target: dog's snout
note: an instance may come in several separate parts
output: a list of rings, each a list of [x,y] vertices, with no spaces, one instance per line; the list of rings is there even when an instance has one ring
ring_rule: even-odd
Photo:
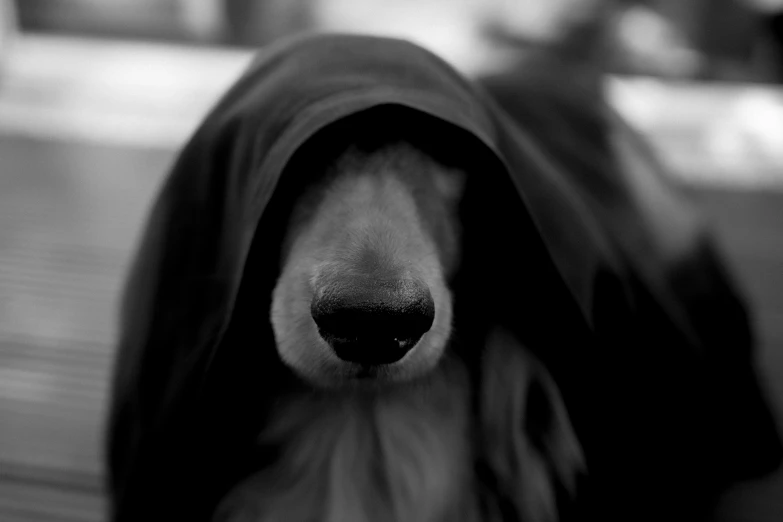
[[[321,285],[316,291],[311,307],[311,313],[321,336],[331,347],[340,359],[368,366],[390,364],[400,360],[414,347],[422,336],[432,327],[435,311],[433,299],[427,286],[421,282],[411,279],[379,280],[366,276],[356,277],[347,277]]]

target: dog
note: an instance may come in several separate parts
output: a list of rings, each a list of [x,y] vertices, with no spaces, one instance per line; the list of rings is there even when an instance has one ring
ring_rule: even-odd
[[[605,147],[600,138],[605,128],[578,134],[575,144],[556,139],[557,122],[576,115],[535,89],[521,98],[530,112],[504,111],[488,93],[432,53],[403,40],[353,35],[316,35],[283,41],[264,49],[203,120],[178,155],[151,209],[128,274],[120,309],[118,340],[107,420],[107,481],[111,522],[162,520],[213,521],[542,521],[582,519],[657,520],[709,489],[711,479],[723,477],[721,452],[734,442],[722,405],[737,402],[707,400],[707,392],[744,398],[736,426],[755,425],[756,463],[770,463],[781,451],[769,415],[741,416],[765,409],[744,350],[724,350],[719,366],[710,354],[706,326],[719,316],[740,346],[746,346],[741,313],[710,315],[677,292],[659,265],[661,251],[679,253],[680,238],[659,234],[634,193],[616,172],[623,152]],[[721,391],[718,377],[744,367],[742,386]],[[692,511],[678,509],[679,519],[690,520]]]
[[[417,521],[557,520],[556,484],[575,494],[575,479],[583,470],[583,457],[557,388],[543,366],[506,331],[492,328],[484,346],[455,348],[454,334],[472,325],[459,325],[455,318],[453,285],[462,254],[459,206],[463,198],[467,173],[437,160],[417,146],[372,130],[383,117],[367,118],[355,127],[329,131],[350,143],[329,165],[313,166],[314,148],[332,154],[334,143],[310,145],[302,163],[323,173],[298,197],[286,228],[280,274],[272,295],[270,314],[278,357],[302,380],[302,385],[279,400],[257,443],[281,449],[279,459],[235,488],[222,503],[215,521]],[[482,467],[491,473],[491,483],[476,473]]]
[[[201,383],[190,396],[214,397],[187,411],[187,432],[171,430],[171,450],[150,461],[148,480],[137,487],[141,490],[165,474],[159,463],[181,451],[189,461],[176,461],[195,489],[209,483],[210,488],[189,499],[182,511],[204,520],[227,521],[467,521],[553,521],[576,492],[577,479],[585,473],[585,461],[558,388],[544,366],[487,305],[501,286],[485,287],[482,272],[498,263],[478,253],[496,239],[487,231],[505,217],[486,208],[492,199],[505,209],[504,183],[490,181],[496,168],[449,126],[404,107],[380,106],[340,119],[307,138],[287,161],[266,221],[275,234],[256,230],[221,350],[211,356]],[[114,450],[110,464],[115,473],[114,520],[138,520],[150,500],[132,500],[120,483],[122,467],[142,469],[142,463]],[[133,430],[120,423],[124,411],[115,406],[110,440],[116,449]],[[234,459],[230,443],[239,437],[237,426],[243,426],[247,445],[231,472],[219,461]],[[119,387],[135,361],[121,358],[128,350],[120,351],[114,384]],[[259,322],[270,325],[272,344],[258,346]],[[160,504],[179,491],[162,484],[155,501]],[[191,364],[183,379],[200,373],[190,362],[165,365],[168,371]],[[274,368],[262,386],[253,376],[261,367]],[[243,365],[230,360],[232,352],[253,358]],[[143,285],[130,282],[126,294],[132,296]],[[136,269],[136,277],[147,278],[150,272]],[[154,387],[154,375],[139,386]],[[199,441],[200,454],[185,438]],[[209,482],[215,476],[228,477],[218,484]],[[168,413],[164,422],[180,418]],[[155,399],[164,404],[166,392]]]

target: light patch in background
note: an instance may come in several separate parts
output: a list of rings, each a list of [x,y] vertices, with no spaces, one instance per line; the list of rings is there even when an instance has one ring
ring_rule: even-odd
[[[179,147],[218,98],[243,72],[252,59],[252,51],[236,49],[196,48],[173,45],[37,35],[22,35],[13,42],[0,77],[0,133],[36,137],[82,141],[138,147],[173,149]]]
[[[743,189],[783,189],[783,89],[749,85],[739,85],[695,83],[670,83],[653,79],[609,78],[606,83],[608,97],[617,110],[633,125],[646,135],[669,168],[671,175],[688,183]]]
[[[680,76],[685,77],[694,73],[700,65],[700,57],[687,44],[683,37],[675,31],[673,26],[666,21],[664,17],[649,8],[641,6],[635,6],[626,9],[619,17],[617,37],[622,41],[623,46],[632,56],[634,61],[653,69],[663,71],[673,76]]]
[[[322,31],[380,35],[408,39],[435,52],[461,69],[479,73],[493,63],[492,49],[479,32],[481,24],[487,17],[488,10],[498,0],[393,0],[313,0],[312,6],[315,23]]]
[[[770,161],[775,162],[783,162],[783,95],[755,90],[742,95],[732,110],[731,115],[738,128],[749,138],[756,143],[756,148],[753,152],[762,155]]]

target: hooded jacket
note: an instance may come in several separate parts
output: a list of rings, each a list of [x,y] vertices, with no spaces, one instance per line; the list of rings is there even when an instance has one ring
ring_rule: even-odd
[[[507,184],[510,194],[492,201],[477,201],[462,217],[466,227],[481,223],[482,247],[469,250],[486,272],[467,275],[494,287],[489,315],[516,330],[547,365],[559,386],[585,452],[589,474],[579,501],[581,513],[624,521],[637,505],[649,508],[636,519],[668,520],[678,501],[711,496],[720,482],[771,469],[780,459],[781,447],[754,372],[750,336],[742,303],[737,300],[720,313],[725,342],[720,344],[695,320],[662,264],[658,239],[640,203],[621,183],[607,183],[589,194],[573,171],[581,166],[564,160],[569,151],[543,143],[539,135],[549,132],[540,121],[516,124],[488,94],[433,54],[401,39],[327,34],[287,40],[266,48],[214,107],[180,153],[153,206],[125,288],[108,426],[108,477],[113,520],[210,520],[216,501],[237,481],[270,458],[253,446],[264,412],[285,385],[268,318],[271,291],[279,272],[279,253],[287,209],[303,174],[288,166],[310,138],[357,114],[381,108],[378,125],[394,112],[397,124],[430,122],[443,149],[457,149],[488,169],[473,169],[468,185]],[[619,168],[606,149],[585,147],[606,170]],[[552,118],[560,111],[550,100],[531,91],[529,105],[550,105]],[[492,214],[497,206],[514,212]],[[511,223],[491,217],[515,216]]]

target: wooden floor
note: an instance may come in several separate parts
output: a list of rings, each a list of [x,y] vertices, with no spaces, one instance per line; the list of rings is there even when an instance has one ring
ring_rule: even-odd
[[[19,57],[14,74],[0,91],[0,354],[0,522],[52,521],[102,521],[105,502],[101,494],[101,441],[117,292],[142,220],[176,148],[216,94],[246,62],[247,56],[192,57],[152,50],[142,57],[108,47],[76,49],[72,54],[82,59],[82,66],[60,66],[66,58],[50,59],[66,46],[59,43]],[[726,173],[717,189],[713,170],[702,162],[701,170],[681,171],[697,204],[714,220],[717,233],[753,302],[761,341],[760,363],[778,405],[783,405],[783,182],[760,184],[726,183]],[[757,484],[744,486],[731,493],[715,518],[719,522],[778,522],[783,519],[783,474]],[[205,93],[190,92],[183,102],[173,78],[208,78],[199,69],[208,57],[216,71]],[[702,157],[688,140],[672,132],[659,140],[683,166],[688,157]],[[78,71],[61,93],[50,92],[57,67],[63,76]],[[68,113],[47,108],[43,101],[69,99],[73,109]],[[749,166],[737,175],[759,180],[762,167]],[[83,85],[91,77],[104,97],[98,100]],[[133,78],[143,78],[148,84],[129,89],[123,86]],[[130,61],[146,73],[128,76]],[[95,76],[86,65],[100,63],[102,76]],[[78,103],[98,105],[90,115]],[[53,62],[43,68],[34,53]],[[119,114],[109,108],[120,107],[134,114]],[[132,119],[146,106],[144,118]],[[157,84],[152,69],[162,73]]]
[[[170,153],[133,150],[121,147],[64,144],[5,136],[0,141],[0,267],[0,521],[99,521],[103,512],[100,485],[101,461],[100,448],[108,372],[112,356],[110,340],[114,337],[114,312],[117,293],[139,225],[169,160]]]

